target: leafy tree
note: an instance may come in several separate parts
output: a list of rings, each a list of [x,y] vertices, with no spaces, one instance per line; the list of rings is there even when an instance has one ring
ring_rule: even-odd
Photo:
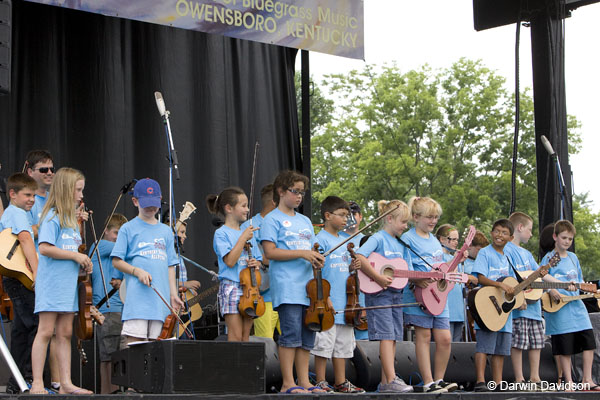
[[[320,119],[311,139],[312,164],[313,221],[318,221],[319,204],[327,195],[335,195],[361,203],[368,220],[377,214],[376,202],[381,199],[401,199],[406,201],[412,196],[430,196],[439,201],[444,211],[440,223],[453,223],[463,232],[471,223],[487,234],[494,220],[509,215],[511,199],[511,172],[514,126],[514,99],[505,88],[505,79],[479,62],[461,59],[445,70],[434,70],[426,65],[416,70],[403,72],[394,64],[377,67],[369,65],[362,70],[327,76],[322,83],[323,92],[335,102],[335,109],[328,113],[330,120]],[[534,232],[537,232],[537,188],[533,99],[528,89],[521,94],[519,150],[517,170],[516,209],[532,216],[535,222]],[[577,239],[590,246],[595,243],[597,232],[592,229],[597,218],[584,203],[578,203],[576,217],[586,221],[579,229],[586,230]],[[571,154],[576,154],[581,144],[578,121],[570,115],[568,121]],[[536,251],[538,240],[536,235],[526,247]],[[578,247],[578,253],[588,251]]]

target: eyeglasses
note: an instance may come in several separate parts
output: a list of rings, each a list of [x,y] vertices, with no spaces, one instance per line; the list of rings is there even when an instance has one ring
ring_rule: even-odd
[[[33,169],[34,171],[37,170],[41,173],[44,174],[45,174],[49,172],[53,173],[55,172],[55,168],[53,167],[39,167],[41,168]]]
[[[428,216],[423,216],[423,218],[431,220],[439,220],[440,216],[438,215],[426,215]],[[423,215],[419,214],[417,214],[421,216]]]
[[[342,214],[331,213],[331,214],[339,217],[344,219],[348,219],[349,215],[347,214],[344,215]]]
[[[298,190],[291,188],[286,189],[291,193],[295,195],[299,195],[303,197],[304,197],[306,193],[305,191]]]
[[[454,238],[446,237],[446,239],[450,242],[458,242],[459,239],[458,238]]]

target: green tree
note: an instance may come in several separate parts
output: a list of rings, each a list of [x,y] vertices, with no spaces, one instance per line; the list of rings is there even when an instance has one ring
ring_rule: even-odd
[[[494,220],[509,215],[511,199],[511,172],[514,126],[514,98],[505,88],[505,79],[479,62],[461,59],[445,70],[434,70],[426,65],[416,70],[403,72],[394,64],[377,67],[368,65],[363,70],[328,76],[322,83],[323,92],[335,102],[335,110],[330,115],[331,119],[312,132],[312,171],[313,221],[317,221],[320,201],[330,194],[361,203],[368,219],[376,215],[376,202],[381,199],[399,199],[407,201],[411,196],[431,196],[440,202],[444,211],[440,223],[452,223],[464,232],[471,223],[487,234]],[[527,88],[521,93],[519,149],[517,169],[516,209],[532,216],[535,222],[533,231],[537,232],[537,187],[533,98]],[[571,155],[580,148],[579,124],[573,116],[568,117]],[[527,247],[536,251],[538,240],[535,236]],[[590,214],[589,207],[582,203],[580,216]],[[591,236],[585,235],[589,243]]]

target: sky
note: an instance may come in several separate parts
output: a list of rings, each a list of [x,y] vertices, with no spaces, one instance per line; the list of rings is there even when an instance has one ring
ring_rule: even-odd
[[[361,70],[366,63],[379,65],[395,61],[402,72],[417,68],[426,63],[435,68],[446,68],[462,57],[482,60],[484,64],[506,78],[506,86],[513,93],[515,85],[515,49],[516,25],[512,25],[476,32],[473,25],[473,0],[364,0],[365,33],[365,61],[348,59],[314,52],[310,53],[310,72],[316,82],[320,82],[323,75],[334,73],[345,73],[355,69]],[[593,200],[593,210],[600,212],[600,189],[594,163],[596,150],[600,148],[600,59],[600,54],[597,50],[597,42],[600,37],[600,3],[582,7],[573,11],[572,17],[565,20],[565,71],[567,105],[567,113],[574,115],[582,124],[582,151],[569,159],[573,173],[574,192],[579,194],[589,192],[588,199]],[[532,72],[530,29],[522,26],[520,40],[520,88],[533,87]],[[296,67],[300,70],[300,56]]]

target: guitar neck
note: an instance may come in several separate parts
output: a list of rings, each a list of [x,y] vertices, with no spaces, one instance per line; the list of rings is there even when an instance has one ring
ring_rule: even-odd
[[[402,270],[394,270],[394,277],[404,278],[425,279],[435,278],[440,279],[444,279],[444,273],[440,272],[431,271],[431,272],[418,271]]]
[[[216,285],[199,294],[187,301],[189,307],[193,306],[199,302],[203,299],[217,291],[218,291],[219,285]]]
[[[567,303],[573,301],[581,300],[590,298],[597,297],[596,295],[592,294],[582,294],[584,295],[568,296],[561,297],[561,301],[565,303]]]
[[[572,285],[576,287],[577,289],[581,289],[580,285],[579,283],[559,282],[534,282],[530,285],[534,289],[566,289],[570,286]]]
[[[513,296],[515,296],[526,288],[532,285],[532,283],[541,276],[542,269],[547,269],[548,266],[544,266],[537,269],[536,271],[532,272],[529,276],[516,286],[515,287],[513,292]]]

